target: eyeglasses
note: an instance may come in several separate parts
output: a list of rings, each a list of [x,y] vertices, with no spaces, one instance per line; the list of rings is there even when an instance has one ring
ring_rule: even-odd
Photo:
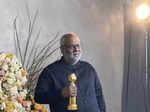
[[[64,45],[64,47],[69,49],[73,49],[77,48],[77,49],[81,48],[81,45],[79,44],[76,44],[72,45]]]

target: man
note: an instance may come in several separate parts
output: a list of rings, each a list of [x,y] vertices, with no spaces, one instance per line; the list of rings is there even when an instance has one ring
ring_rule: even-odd
[[[35,101],[42,104],[49,104],[51,112],[70,112],[67,108],[67,107],[69,103],[69,98],[71,95],[71,97],[75,96],[77,98],[77,102],[78,108],[77,112],[105,112],[105,104],[103,95],[101,85],[96,72],[94,68],[88,63],[80,60],[81,55],[82,51],[79,38],[76,34],[72,33],[68,33],[68,34],[63,35],[60,41],[60,49],[63,56],[60,60],[53,63],[46,67],[41,74],[38,81],[37,86],[35,90]],[[71,86],[68,80],[69,75],[73,73],[75,73],[77,77],[76,84],[76,86]]]

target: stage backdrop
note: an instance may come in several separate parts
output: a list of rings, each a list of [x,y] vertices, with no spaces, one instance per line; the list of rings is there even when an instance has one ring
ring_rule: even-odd
[[[47,40],[52,39],[57,32],[61,33],[59,36],[67,32],[74,32],[78,34],[82,42],[84,52],[82,59],[89,61],[96,69],[99,74],[102,83],[104,94],[106,100],[107,112],[121,112],[121,93],[122,89],[123,69],[124,40],[123,8],[124,0],[12,0],[0,0],[0,16],[1,14],[0,23],[0,51],[14,52],[14,43],[13,39],[14,35],[13,22],[17,16],[17,23],[22,23],[18,26],[19,28],[19,32],[20,36],[25,35],[27,24],[28,17],[26,12],[29,12],[32,17],[37,9],[39,11],[37,19],[36,28],[34,29],[35,33],[41,26],[41,36],[40,46],[44,45]],[[49,62],[56,60],[60,55],[59,51],[53,55],[51,60]],[[28,8],[25,7],[28,3]]]

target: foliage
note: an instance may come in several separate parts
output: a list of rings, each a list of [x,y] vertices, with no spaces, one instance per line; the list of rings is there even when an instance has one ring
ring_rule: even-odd
[[[40,34],[41,34],[41,27],[37,32],[33,31],[35,30],[36,23],[37,21],[38,11],[37,10],[33,17],[32,19],[29,13],[28,14],[28,22],[26,36],[20,35],[19,33],[20,29],[18,27],[18,17],[15,18],[13,23],[14,29],[14,33],[15,47],[16,55],[20,60],[23,66],[29,74],[27,78],[28,78],[28,87],[32,95],[34,91],[34,89],[36,85],[37,80],[40,73],[46,65],[50,58],[51,58],[52,54],[56,52],[57,51],[59,47],[55,47],[59,39],[58,38],[59,33],[56,34],[51,40],[47,40],[47,43],[41,45],[43,45],[40,49],[40,45],[39,43],[41,38],[42,38]],[[50,36],[49,38],[51,38]]]

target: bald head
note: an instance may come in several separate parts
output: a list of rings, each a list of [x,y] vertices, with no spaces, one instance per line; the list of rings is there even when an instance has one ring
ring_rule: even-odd
[[[80,40],[78,36],[74,33],[66,33],[68,34],[64,34],[61,39],[60,42],[60,46],[65,46],[63,45],[69,44],[73,42],[79,42],[80,44]]]
[[[63,35],[60,41],[60,46],[61,52],[66,62],[70,64],[76,64],[79,60],[81,56],[81,51],[80,40],[78,36],[74,33],[68,33],[64,35]]]

